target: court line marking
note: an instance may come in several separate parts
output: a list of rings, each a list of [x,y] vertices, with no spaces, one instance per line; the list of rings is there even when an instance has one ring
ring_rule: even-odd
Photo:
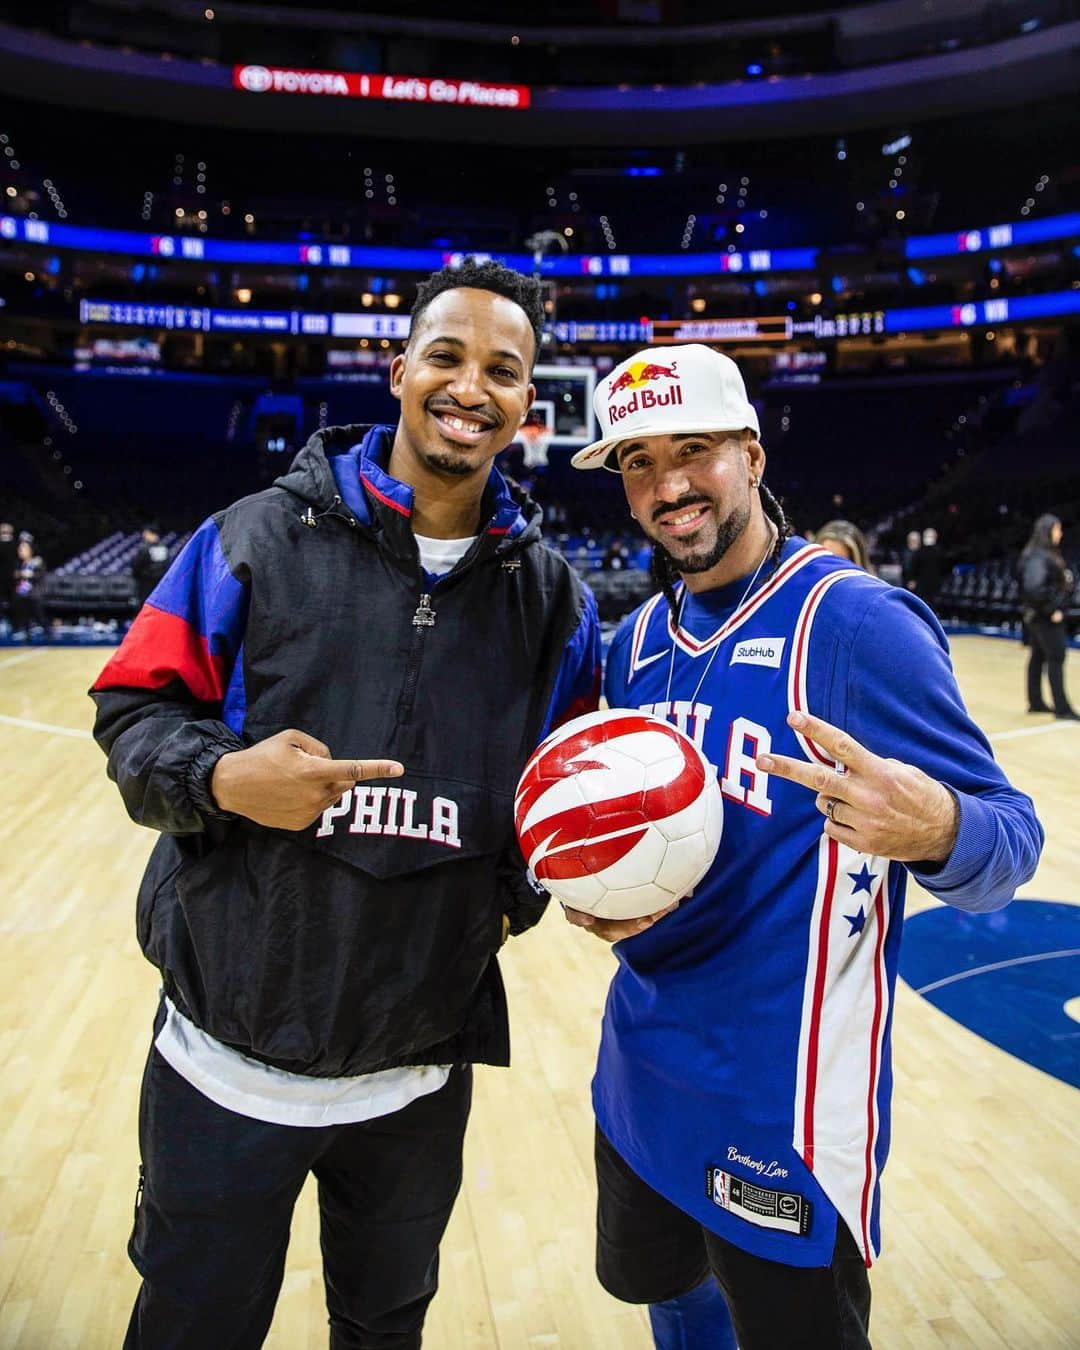
[[[951,975],[921,987],[914,989],[917,994],[925,994],[940,988],[984,973],[1025,964],[1047,960],[1080,956],[1080,948],[1024,956],[985,965]]]
[[[87,730],[65,727],[10,715],[0,714],[0,722],[25,729],[29,729],[81,739],[92,739],[91,733]]]
[[[14,656],[0,661],[0,669],[15,665],[21,662],[44,654],[41,649],[27,651],[25,650]]]
[[[1075,726],[1080,724],[1064,720],[1055,720],[1049,724],[1031,727],[1018,728],[990,734],[987,738],[992,742],[1013,739],[1028,736],[1044,734],[1054,731],[1059,731],[1062,727]]]

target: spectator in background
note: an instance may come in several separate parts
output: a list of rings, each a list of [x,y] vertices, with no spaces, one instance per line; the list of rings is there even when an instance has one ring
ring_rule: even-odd
[[[18,560],[16,539],[13,525],[9,522],[0,522],[0,606],[10,620],[12,613],[12,603],[15,581],[15,571]]]
[[[850,521],[839,519],[826,523],[817,533],[816,541],[819,545],[835,555],[851,561],[864,571],[870,572],[869,552],[865,537],[859,529]]]
[[[935,609],[935,604],[940,587],[943,564],[942,554],[938,541],[937,531],[929,526],[922,533],[921,546],[915,555],[913,574],[915,592],[931,609]]]
[[[156,523],[148,523],[142,528],[142,544],[134,556],[131,569],[135,583],[137,607],[140,609],[169,567],[169,551],[167,546],[161,542],[159,528]]]
[[[43,559],[35,553],[33,536],[24,533],[19,536],[17,547],[17,559],[14,571],[14,591],[11,603],[13,633],[24,633],[29,638],[32,628],[43,628],[45,623],[44,608],[44,592],[47,573]]]
[[[1064,619],[1074,580],[1060,552],[1062,522],[1052,514],[1044,514],[1035,521],[1031,536],[1019,559],[1019,579],[1024,623],[1030,646],[1030,655],[1027,674],[1028,712],[1053,712],[1056,718],[1080,721],[1080,717],[1069,702],[1063,681],[1067,639]],[[1045,703],[1042,694],[1042,676],[1045,664],[1053,702],[1052,708]]]
[[[921,533],[917,530],[910,530],[907,535],[905,547],[901,556],[901,571],[903,584],[906,589],[914,591],[916,589],[915,572],[916,565],[922,541]]]
[[[602,564],[603,570],[624,570],[631,566],[629,548],[623,539],[615,539],[608,545]]]

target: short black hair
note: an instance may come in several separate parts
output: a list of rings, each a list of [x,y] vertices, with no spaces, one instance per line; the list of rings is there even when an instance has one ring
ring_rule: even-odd
[[[511,300],[521,308],[528,319],[534,335],[534,351],[532,365],[536,364],[540,352],[544,320],[541,285],[538,281],[492,260],[478,261],[469,255],[458,267],[447,266],[433,273],[417,287],[417,295],[410,311],[412,331],[434,299],[449,290],[460,288],[472,288],[490,291]]]

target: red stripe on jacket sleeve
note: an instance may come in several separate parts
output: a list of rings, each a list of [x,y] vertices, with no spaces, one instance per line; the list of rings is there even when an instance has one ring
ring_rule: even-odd
[[[601,670],[599,666],[595,668],[591,687],[588,692],[571,701],[557,719],[553,722],[552,731],[576,718],[598,710],[601,687]]]
[[[151,689],[160,689],[177,679],[181,680],[196,699],[209,703],[222,703],[229,676],[229,664],[226,657],[211,652],[207,640],[182,619],[158,609],[148,602],[141,609],[124,640],[104,669],[93,687],[95,692],[121,687]]]

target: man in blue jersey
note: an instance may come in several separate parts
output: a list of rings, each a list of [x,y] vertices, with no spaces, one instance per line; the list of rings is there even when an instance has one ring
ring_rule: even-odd
[[[649,1304],[657,1343],[692,1350],[734,1344],[720,1289],[742,1350],[868,1347],[869,1267],[879,1251],[880,1176],[889,1145],[892,1006],[907,872],[942,900],[973,912],[1000,908],[1035,871],[1043,836],[1029,799],[1009,786],[961,701],[940,627],[920,600],[789,534],[783,511],[765,487],[758,419],[734,362],[702,346],[688,345],[638,353],[611,371],[594,396],[602,438],[573,457],[578,468],[619,471],[631,511],[652,541],[659,593],[623,622],[612,645],[604,686],[609,705],[638,708],[668,719],[693,738],[717,770],[726,805],[723,841],[707,878],[674,908],[641,921],[602,921],[569,910],[569,919],[616,945],[618,966],[608,994],[593,1093],[597,1122],[598,1274],[620,1299]]]
[[[599,640],[595,603],[563,558],[540,542],[540,510],[493,467],[529,408],[543,313],[538,284],[494,262],[434,273],[419,289],[407,348],[390,366],[391,391],[402,405],[398,425],[333,427],[317,433],[273,486],[209,518],[152,593],[92,691],[98,708],[95,731],[132,818],[160,832],[138,896],[137,933],[146,956],[160,970],[163,995],[142,1085],[138,1200],[130,1253],[143,1279],[124,1345],[130,1350],[206,1350],[263,1344],[282,1279],[293,1206],[309,1172],[317,1178],[331,1347],[414,1350],[438,1279],[438,1247],[459,1186],[474,1063],[509,1063],[509,1029],[497,949],[540,919],[547,898],[530,883],[513,835],[513,790],[527,756],[552,725],[597,705]]]

